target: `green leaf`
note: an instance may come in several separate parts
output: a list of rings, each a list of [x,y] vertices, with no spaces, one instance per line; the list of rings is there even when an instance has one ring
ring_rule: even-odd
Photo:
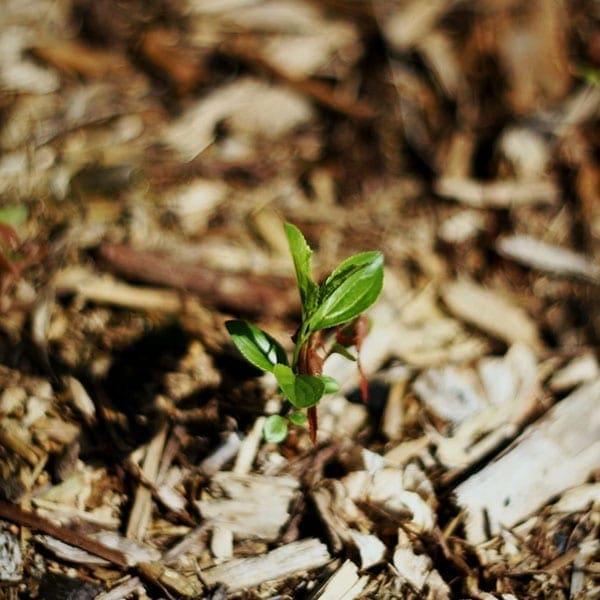
[[[240,320],[231,320],[224,323],[231,337],[234,344],[247,361],[261,370],[272,372],[275,365],[279,363],[287,365],[287,357],[285,351],[277,341],[268,334],[257,327],[253,325]]]
[[[309,331],[315,331],[344,323],[358,316],[373,304],[379,295],[383,286],[383,265],[384,261],[382,252],[372,251],[356,255],[342,262],[321,286],[320,301],[319,305],[310,319],[309,326]]]
[[[287,437],[288,429],[286,419],[278,415],[272,415],[266,418],[263,428],[263,435],[265,440],[270,443],[277,444],[283,441]]]
[[[304,425],[307,421],[307,415],[303,412],[293,412],[288,415],[288,417],[289,421],[298,426]]]
[[[14,227],[17,227],[26,221],[28,217],[28,208],[23,204],[8,204],[0,208],[0,223]]]
[[[317,377],[323,382],[324,386],[324,394],[329,394],[338,392],[340,390],[340,386],[338,382],[333,377],[329,376],[322,375]]]
[[[311,270],[311,259],[312,251],[309,246],[300,230],[292,224],[286,223],[284,227],[295,268],[296,275],[302,306],[302,318],[305,322],[312,313],[316,306],[318,301],[319,289],[317,283],[313,280]]]
[[[325,388],[325,384],[319,376],[315,376],[303,374],[296,375],[288,365],[278,364],[273,367],[273,372],[283,393],[293,406],[297,408],[307,408],[316,405],[323,395]]]

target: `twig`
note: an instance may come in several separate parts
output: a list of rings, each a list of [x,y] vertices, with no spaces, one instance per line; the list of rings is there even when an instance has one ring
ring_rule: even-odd
[[[6,502],[0,502],[0,517],[19,525],[24,526],[51,536],[63,542],[82,549],[88,552],[104,559],[120,567],[125,568],[129,567],[125,557],[120,551],[110,548],[71,529],[56,525],[32,512],[24,510],[17,506]]]
[[[283,316],[298,313],[298,303],[295,292],[286,279],[268,279],[244,275],[240,276],[221,272],[198,265],[185,264],[163,254],[151,251],[137,250],[124,245],[104,245],[99,248],[99,256],[113,271],[132,279],[184,289],[197,294],[205,301],[236,312]]]

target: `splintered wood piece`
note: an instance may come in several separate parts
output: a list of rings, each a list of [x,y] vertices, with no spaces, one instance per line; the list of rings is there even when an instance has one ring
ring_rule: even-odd
[[[439,600],[450,598],[450,589],[433,566],[431,558],[425,554],[415,554],[408,536],[402,529],[398,529],[398,542],[393,557],[393,564],[399,575],[400,580],[407,582],[420,593],[426,585],[429,589],[428,599],[429,597]]]
[[[269,279],[248,275],[238,275],[220,272],[195,264],[184,264],[180,261],[161,253],[145,250],[139,250],[123,245],[105,246],[99,248],[99,255],[112,269],[124,276],[137,280],[182,289],[197,294],[204,300],[230,310],[239,312],[281,316],[292,314],[298,311],[297,293],[286,278]]]
[[[128,523],[126,533],[127,537],[136,540],[143,540],[151,516],[152,506],[152,492],[146,485],[139,485],[135,495],[135,498]],[[156,481],[167,432],[167,427],[163,426],[150,442],[147,449],[142,470],[143,475],[146,480],[154,484]]]
[[[127,598],[130,594],[143,588],[140,578],[136,576],[134,577],[128,577],[123,581],[122,581],[110,590],[102,593],[96,596],[94,600],[123,600],[123,598]]]
[[[473,207],[506,209],[517,206],[544,204],[553,204],[558,200],[559,190],[555,182],[545,179],[534,181],[498,181],[487,183],[480,182],[472,179],[452,177],[443,177],[438,179],[435,185],[435,192],[442,197],[449,198]]]
[[[465,277],[442,285],[441,295],[444,302],[455,316],[482,330],[486,333],[511,345],[517,342],[522,342],[538,352],[543,346],[535,323],[522,308],[513,303],[497,292],[479,285]]]
[[[227,585],[232,592],[254,587],[262,583],[294,575],[298,573],[322,567],[332,559],[326,547],[318,538],[309,538],[288,544],[271,551],[264,555],[243,559],[235,559],[202,571],[202,577],[206,584],[210,586],[220,583]]]
[[[147,579],[156,585],[170,590],[185,598],[197,598],[201,593],[202,587],[198,579],[195,575],[185,576],[173,569],[159,562],[148,562],[138,564],[138,571]]]
[[[600,412],[597,407],[600,394],[600,378],[581,387],[551,409],[545,416],[525,430],[509,451],[458,486],[455,491],[458,503],[466,512],[466,535],[471,544],[485,541],[487,527],[494,536],[504,527],[512,527],[541,507],[553,497],[571,487],[585,482],[592,472],[600,467]]]
[[[282,528],[289,519],[289,506],[299,486],[297,479],[287,476],[241,475],[229,472],[219,472],[212,479],[212,490],[219,495],[225,494],[225,498],[195,501],[203,518],[218,526],[230,529],[237,538],[255,537],[266,540],[276,540]],[[270,499],[268,503],[264,503],[266,498]]]
[[[515,235],[503,238],[497,244],[498,252],[502,255],[532,268],[557,276],[577,278],[600,285],[600,267],[585,256],[565,248],[543,242],[532,237],[523,235]]]
[[[368,581],[368,576],[359,577],[357,566],[352,561],[348,559],[343,564],[328,580],[324,586],[313,598],[315,600],[352,600],[360,595],[364,589]]]

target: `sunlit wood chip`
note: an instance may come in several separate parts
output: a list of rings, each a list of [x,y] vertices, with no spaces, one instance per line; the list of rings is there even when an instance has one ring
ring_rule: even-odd
[[[226,584],[231,592],[254,587],[264,582],[279,579],[324,566],[331,560],[327,547],[316,538],[310,538],[282,546],[263,555],[244,559],[235,559],[203,571],[202,576],[207,585],[214,585],[218,583]]]
[[[190,576],[186,576],[173,569],[158,562],[151,562],[149,563],[140,563],[137,568],[143,576],[151,581],[172,591],[184,597],[197,598],[202,590],[201,584],[195,575]]]
[[[562,391],[570,389],[582,383],[591,381],[600,375],[600,369],[596,357],[592,354],[585,354],[575,358],[564,367],[555,373],[550,380],[550,388],[555,391]]]
[[[443,284],[441,291],[443,301],[454,315],[490,335],[511,345],[517,342],[522,342],[535,350],[540,350],[542,345],[536,324],[523,309],[512,302],[498,292],[482,286],[465,278]]]
[[[360,595],[367,583],[368,577],[359,577],[357,566],[350,560],[346,560],[342,566],[330,577],[322,589],[314,596],[314,600],[352,600]]]
[[[367,569],[374,565],[379,563],[383,560],[386,550],[385,544],[375,535],[362,533],[353,529],[349,531],[349,535],[359,552],[361,568]]]
[[[538,270],[558,276],[580,278],[600,285],[600,267],[585,256],[565,248],[547,243],[525,235],[516,235],[503,238],[497,244],[497,248],[500,254],[522,264]]]
[[[542,204],[551,204],[557,201],[559,194],[559,190],[555,182],[547,179],[519,181],[507,181],[481,182],[472,179],[452,177],[441,177],[437,181],[434,188],[436,193],[442,197],[449,198],[470,206],[482,208],[495,208],[504,209],[516,206]]]
[[[600,412],[597,407],[600,394],[600,378],[581,387],[550,410],[545,416],[525,430],[511,449],[458,486],[455,491],[458,503],[466,512],[466,536],[471,543],[479,543],[485,540],[488,527],[492,534],[497,534],[504,527],[512,527],[540,508],[554,496],[573,486],[584,483],[593,471],[600,467]]]
[[[423,590],[426,585],[430,588],[430,593],[426,596],[438,599],[450,598],[450,590],[437,571],[433,567],[431,558],[427,555],[423,554],[415,554],[408,536],[402,529],[398,529],[398,543],[395,550],[393,558],[393,564],[399,575],[401,581],[409,583],[411,587],[420,592]]]
[[[298,488],[298,481],[292,477],[282,476],[241,475],[228,472],[220,472],[214,475],[211,487],[214,497],[210,499],[195,501],[203,518],[218,526],[230,529],[237,538],[258,538],[266,540],[276,540],[282,528],[289,519],[289,505]],[[266,498],[270,499],[268,503],[264,503]],[[217,498],[219,495],[225,498]]]

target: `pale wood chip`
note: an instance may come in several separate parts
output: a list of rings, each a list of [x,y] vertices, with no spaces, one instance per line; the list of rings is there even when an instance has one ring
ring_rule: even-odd
[[[596,357],[592,354],[585,354],[575,358],[564,367],[553,374],[549,384],[551,390],[558,391],[562,391],[574,388],[578,385],[596,379],[600,374],[600,369]]]
[[[230,528],[224,527],[216,526],[213,527],[210,548],[212,553],[215,558],[220,560],[225,559],[231,559],[233,556],[233,533]]]
[[[466,511],[466,535],[471,544],[485,541],[488,525],[492,534],[496,534],[504,527],[512,527],[549,501],[552,497],[573,486],[583,483],[595,469],[600,468],[600,411],[596,408],[600,394],[600,379],[578,389],[550,410],[545,416],[525,430],[509,451],[458,486],[455,491],[458,503]]]
[[[215,139],[217,125],[226,119],[234,132],[253,135],[262,135],[268,138],[276,138],[308,122],[312,118],[313,113],[310,103],[301,95],[281,86],[272,85],[250,77],[244,77],[220,87],[198,101],[174,121],[167,124],[163,132],[162,139],[179,153],[184,160],[190,161],[207,148]]]
[[[418,592],[422,592],[427,584],[429,590],[426,597],[439,600],[450,598],[450,589],[433,566],[431,558],[425,554],[415,554],[408,536],[402,529],[398,529],[398,543],[395,550],[393,558],[393,564],[400,577],[401,581],[405,581]]]
[[[175,291],[128,285],[107,275],[99,275],[90,270],[83,267],[70,267],[59,272],[53,277],[57,295],[77,293],[81,298],[98,303],[124,307],[136,310],[152,310],[170,313],[175,313],[184,309],[180,294]]]
[[[551,508],[552,512],[558,512],[571,513],[585,511],[592,507],[596,508],[600,507],[600,483],[589,483],[575,487],[566,491],[561,497]]]
[[[251,470],[259,447],[262,440],[262,431],[266,418],[263,416],[257,418],[252,429],[245,439],[241,443],[232,472],[238,474],[248,474]]]
[[[122,581],[116,585],[110,590],[97,595],[93,600],[122,600],[128,597],[133,593],[142,589],[144,589],[138,576],[132,577],[128,576]]]
[[[497,248],[500,254],[527,266],[557,276],[578,278],[600,285],[600,267],[585,256],[568,249],[547,243],[525,235],[515,235],[501,239],[497,244]]]
[[[143,576],[161,587],[165,587],[183,597],[188,598],[198,598],[202,591],[202,587],[198,578],[194,575],[186,576],[171,568],[159,562],[145,562],[138,565],[138,569]]]
[[[321,567],[327,564],[331,559],[326,546],[319,540],[315,538],[310,538],[282,546],[263,555],[244,559],[235,559],[224,564],[212,567],[203,571],[202,576],[206,584],[210,586],[220,583],[226,584],[232,592],[254,587],[264,582],[276,580]]]
[[[143,540],[150,520],[152,508],[152,492],[147,486],[140,484],[136,491],[134,503],[130,515],[126,532],[127,537],[134,540]],[[153,438],[148,445],[142,469],[143,476],[150,482],[155,483],[165,442],[167,431],[167,427],[165,424]]]
[[[559,189],[556,183],[548,179],[515,181],[498,181],[487,183],[477,181],[472,179],[453,177],[443,177],[438,179],[435,185],[435,192],[442,197],[450,198],[472,207],[505,209],[517,206],[555,203],[559,197]]]
[[[360,558],[360,564],[362,569],[368,569],[372,566],[381,562],[385,556],[386,550],[385,544],[375,535],[363,533],[351,528],[349,535],[359,552]]]
[[[224,494],[226,498],[214,498],[195,502],[203,518],[218,526],[230,529],[237,538],[255,537],[266,540],[276,540],[282,528],[289,519],[289,506],[298,489],[299,483],[295,478],[284,476],[241,475],[228,472],[218,472],[213,478],[211,488],[215,496]],[[268,503],[264,503],[266,498],[270,499]]]
[[[455,0],[434,0],[427,2],[422,2],[418,0],[412,0],[401,4],[392,3],[393,10],[388,10],[386,3],[376,2],[374,6],[379,23],[386,42],[395,50],[405,50],[413,46],[425,37],[434,27],[437,22],[453,3]]]
[[[359,577],[357,566],[352,561],[348,559],[343,564],[328,580],[324,586],[313,596],[313,600],[352,600],[360,595],[364,589],[368,581],[368,576]]]
[[[239,436],[236,432],[230,432],[226,437],[223,443],[210,455],[204,459],[200,465],[200,471],[206,475],[211,476],[218,472],[221,468],[235,457],[239,450],[241,444],[241,440]]]
[[[541,350],[542,346],[537,326],[524,310],[496,291],[486,288],[466,278],[462,278],[442,285],[441,295],[444,302],[453,314],[495,338],[502,340],[511,345],[517,342],[523,342],[536,351]]]

